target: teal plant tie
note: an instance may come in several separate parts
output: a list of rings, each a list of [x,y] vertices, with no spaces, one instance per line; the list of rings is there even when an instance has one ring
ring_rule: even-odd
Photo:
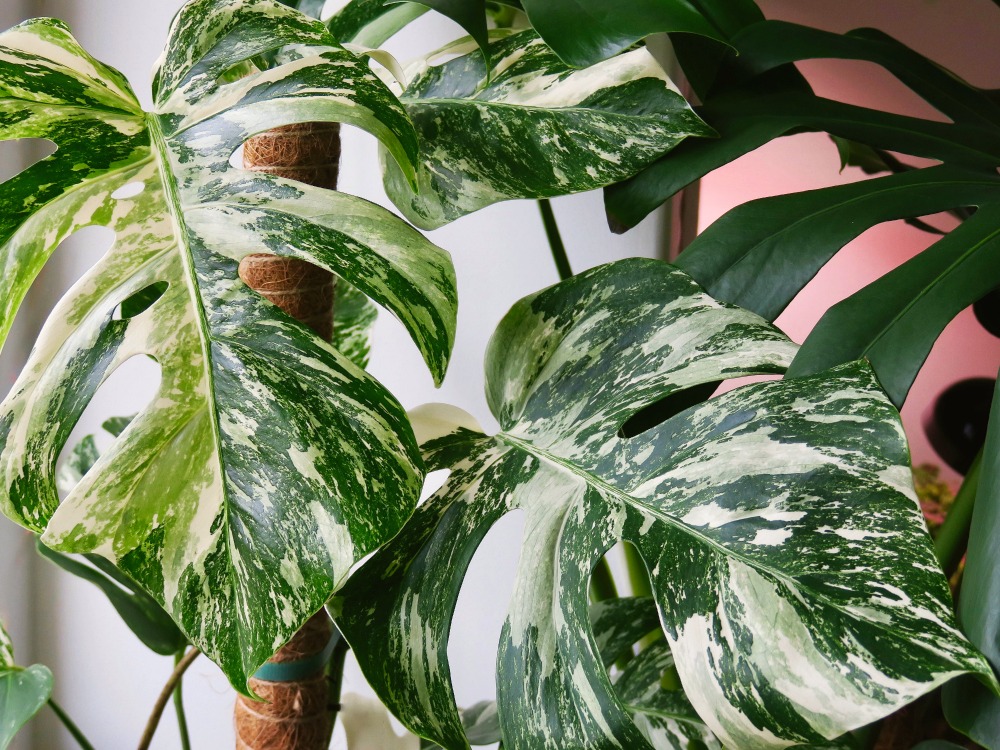
[[[321,652],[299,660],[277,663],[267,662],[252,676],[256,679],[271,682],[297,682],[318,672],[329,662],[338,641],[342,636],[335,628],[326,646]]]

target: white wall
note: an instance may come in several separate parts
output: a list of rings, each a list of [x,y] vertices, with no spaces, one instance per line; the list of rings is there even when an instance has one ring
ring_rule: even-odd
[[[517,298],[558,281],[535,204],[520,202],[495,206],[430,234],[432,240],[453,253],[459,281],[460,313],[455,355],[443,387],[437,390],[402,326],[384,313],[378,325],[371,370],[409,408],[428,401],[447,401],[471,411],[487,429],[494,427],[483,394],[482,358],[486,343],[499,319]],[[98,748],[126,747],[136,742],[151,704],[171,668],[170,659],[146,653],[95,589],[47,566],[38,565],[33,605],[23,601],[12,613],[32,659],[51,665],[56,677],[56,696]],[[519,519],[505,519],[486,540],[464,587],[450,651],[459,701],[467,704],[494,695],[493,660],[518,549]],[[35,3],[35,14],[66,18],[80,42],[98,58],[124,71],[141,99],[149,107],[148,73],[165,39],[167,26],[181,0],[47,0]],[[606,226],[599,192],[554,201],[575,271],[631,255],[654,255],[661,243],[659,221],[654,217],[625,237],[611,236]],[[203,659],[190,669],[185,687],[192,734],[197,747],[232,747],[231,712],[233,694],[219,671]],[[95,432],[104,416],[133,413],[148,400],[155,369],[120,371],[81,420],[77,435]],[[367,135],[352,130],[345,134],[341,189],[387,205],[379,180],[375,144]],[[63,289],[106,249],[108,238],[94,230],[61,248],[53,262],[59,266],[54,286]],[[435,47],[457,34],[457,26],[430,14],[389,45],[402,61]],[[0,564],[17,555],[16,573],[0,578],[0,613],[8,614],[2,602],[16,600],[21,581],[30,579],[30,552],[8,540],[25,538],[0,522]],[[35,747],[54,750],[75,745],[45,712],[36,723]],[[153,745],[164,750],[179,746],[169,712]],[[0,361],[0,374],[25,352],[15,341]],[[357,668],[350,666],[346,691],[364,689]],[[47,300],[37,300],[26,315],[37,317]],[[21,338],[31,340],[30,329]]]

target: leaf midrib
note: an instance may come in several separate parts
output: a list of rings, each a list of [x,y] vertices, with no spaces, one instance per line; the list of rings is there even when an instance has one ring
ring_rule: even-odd
[[[752,569],[765,572],[797,592],[803,592],[800,582],[784,573],[750,559],[743,555],[722,545],[671,515],[652,507],[566,460],[505,432],[495,434],[495,439],[565,471],[602,491],[606,492],[625,504],[636,507],[690,536],[716,551],[726,558],[734,559]],[[810,588],[811,598],[857,619],[857,615],[848,611],[844,605]],[[883,623],[872,620],[863,620],[867,625],[897,636],[898,628],[892,623]],[[909,644],[923,647],[927,650],[934,651],[929,644]]]
[[[764,570],[797,589],[797,582],[780,571],[775,571],[768,567],[757,564],[737,552],[733,551],[669,514],[652,507],[591,473],[560,457],[505,432],[497,433],[496,438],[540,460],[554,465],[626,504],[634,507],[639,506],[644,511],[677,529],[689,534],[710,547],[729,557],[735,558],[753,568]]]
[[[202,336],[198,337],[202,352],[203,373],[207,387],[206,401],[209,412],[209,421],[212,431],[215,455],[220,473],[222,498],[220,503],[223,531],[227,537],[224,546],[228,562],[226,570],[233,596],[239,598],[241,589],[235,575],[235,563],[232,557],[232,540],[229,517],[228,474],[223,453],[219,419],[215,398],[215,388],[211,345],[211,330],[200,295],[200,288],[188,241],[188,231],[183,218],[182,205],[170,166],[169,149],[157,115],[153,113],[147,113],[146,118],[149,130],[151,147],[156,159],[164,194],[164,203],[173,226],[177,247],[188,282],[187,286],[191,302],[197,312]],[[244,673],[249,672],[241,651],[240,662]]]
[[[611,118],[617,118],[664,123],[663,115],[641,115],[611,111],[605,109],[582,107],[578,104],[569,106],[552,107],[466,98],[420,98],[400,97],[399,101],[406,107],[419,105],[434,106],[441,104],[469,106],[473,105],[486,106],[530,112],[559,113],[567,112],[575,114],[592,115],[602,115]],[[701,121],[700,117],[694,111],[690,110],[691,115]]]

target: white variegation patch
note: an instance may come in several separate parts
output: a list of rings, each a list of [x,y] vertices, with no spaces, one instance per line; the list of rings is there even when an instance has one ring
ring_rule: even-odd
[[[63,239],[87,225],[104,225],[116,233],[113,246],[58,303],[0,414],[0,510],[63,551],[96,552],[115,562],[160,601],[188,637],[221,666],[237,688],[330,597],[356,561],[395,533],[416,503],[423,477],[422,463],[402,407],[360,368],[367,359],[374,300],[402,319],[438,381],[443,377],[454,338],[456,289],[450,257],[393,214],[361,199],[233,167],[229,157],[248,137],[276,126],[310,121],[346,121],[376,134],[411,176],[418,142],[397,98],[319,24],[273,0],[191,0],[176,17],[154,79],[156,109],[144,114],[122,75],[87,56],[60,21],[33,20],[0,35],[0,139],[39,137],[55,141],[57,152],[0,186],[0,340],[44,262]],[[61,504],[53,464],[93,393],[120,364],[136,354],[156,358],[164,374],[156,397],[84,476],[73,476]],[[237,263],[252,252],[296,256],[341,276],[344,297],[334,313],[341,329],[331,346],[248,289],[238,278]],[[245,63],[277,47],[295,49],[266,71]],[[154,288],[158,295],[133,316],[118,315],[123,303]]]
[[[445,657],[450,620],[468,561],[487,530],[508,508],[523,508],[526,518],[517,576],[498,656],[498,705],[505,748],[581,747],[684,748],[694,740],[713,748],[780,748],[795,745],[823,746],[847,731],[883,717],[962,672],[993,679],[989,666],[955,626],[947,583],[939,571],[911,488],[900,480],[910,461],[898,416],[865,362],[852,363],[812,377],[750,384],[686,409],[633,437],[623,438],[618,429],[637,413],[700,383],[783,371],[797,347],[759,316],[711,300],[685,273],[657,261],[632,259],[593,269],[517,303],[495,332],[487,358],[487,394],[502,431],[488,437],[459,415],[427,410],[424,451],[431,468],[452,468],[448,479],[391,543],[377,553],[345,586],[339,623],[374,688],[417,731],[454,750],[464,747]],[[622,539],[634,544],[649,568],[659,623],[644,621],[636,604],[628,611],[643,627],[633,632],[601,609],[593,633],[587,603],[590,572],[607,550]],[[612,685],[605,667],[652,627],[662,626],[667,641],[642,652]],[[660,689],[660,675],[675,666],[684,692]],[[423,675],[418,700],[413,687],[416,665]],[[405,660],[395,645],[408,633]]]
[[[643,47],[578,71],[563,64],[531,30],[495,38],[488,53],[494,63],[488,79],[480,52],[464,43],[446,48],[444,54],[458,56],[436,66],[420,60],[407,68],[408,84],[401,99],[413,121],[422,146],[414,186],[391,160],[384,160],[385,184],[389,197],[411,221],[423,228],[433,228],[496,202],[519,198],[541,198],[596,189],[628,178],[687,137],[712,134],[711,130],[698,118],[648,51]]]

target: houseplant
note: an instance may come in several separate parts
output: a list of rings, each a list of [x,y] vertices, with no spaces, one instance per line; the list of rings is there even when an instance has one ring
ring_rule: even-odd
[[[443,428],[444,418],[439,411],[413,418],[428,442],[429,460],[458,462],[462,478],[479,485],[497,462],[507,467],[489,480],[496,494],[467,499],[468,485],[455,476],[435,500],[412,519],[398,537],[343,589],[333,606],[345,632],[373,676],[375,670],[386,669],[380,691],[387,702],[413,727],[450,747],[464,744],[452,702],[441,646],[447,639],[450,596],[458,595],[454,575],[461,576],[459,565],[443,587],[415,583],[440,564],[441,544],[424,553],[425,537],[448,539],[446,523],[466,523],[476,531],[453,555],[471,557],[471,546],[494,517],[506,509],[506,493],[539,516],[538,535],[528,537],[528,549],[553,554],[543,543],[556,527],[543,523],[546,510],[556,509],[567,518],[582,512],[588,523],[574,527],[578,545],[559,549],[573,564],[560,571],[569,578],[545,582],[560,594],[561,611],[544,616],[540,604],[545,590],[523,581],[518,600],[525,606],[512,612],[511,645],[503,654],[507,674],[528,674],[533,682],[502,696],[502,726],[509,746],[533,746],[543,736],[559,736],[564,746],[604,742],[609,735],[640,747],[645,735],[667,743],[679,718],[685,726],[701,724],[678,690],[667,691],[675,712],[637,710],[642,722],[634,724],[612,689],[593,640],[587,635],[586,588],[590,568],[621,533],[643,545],[682,681],[713,731],[735,743],[762,741],[770,733],[781,740],[814,743],[877,717],[941,680],[945,675],[967,670],[992,678],[987,666],[958,637],[951,623],[943,579],[935,572],[919,521],[907,503],[905,482],[899,479],[908,461],[894,415],[866,368],[851,365],[797,384],[751,387],[738,395],[683,412],[675,400],[666,413],[677,413],[658,427],[636,437],[638,444],[615,439],[615,433],[635,413],[699,383],[756,372],[779,372],[787,365],[795,348],[761,319],[714,303],[681,273],[659,265],[627,263],[594,271],[521,302],[498,331],[490,365],[489,394],[505,432],[494,439],[476,434],[460,417],[457,429]],[[356,529],[350,529],[357,556],[390,538],[411,509],[421,470],[406,421],[392,399],[335,352],[242,290],[236,278],[234,260],[255,248],[297,254],[334,269],[404,318],[439,377],[448,353],[449,315],[454,298],[444,255],[389,215],[343,197],[335,197],[261,177],[234,175],[226,168],[231,151],[256,130],[297,120],[336,117],[368,126],[387,142],[387,148],[399,160],[388,168],[387,186],[401,208],[418,224],[430,226],[504,197],[542,197],[620,181],[676,143],[678,133],[657,131],[649,116],[653,103],[679,114],[687,132],[705,132],[674,97],[664,96],[662,78],[658,74],[627,78],[619,86],[600,88],[590,99],[581,96],[572,72],[559,64],[528,32],[493,41],[486,54],[473,51],[428,71],[409,85],[405,111],[384,87],[366,73],[363,84],[344,81],[344,68],[354,74],[360,70],[356,58],[336,49],[336,41],[320,26],[270,3],[191,3],[175,24],[173,60],[169,51],[158,81],[161,112],[141,118],[123,95],[128,90],[113,73],[74,51],[79,66],[113,82],[114,98],[92,80],[69,82],[64,70],[54,71],[37,62],[51,85],[78,109],[81,94],[99,106],[87,126],[107,127],[109,119],[121,135],[114,167],[117,182],[99,187],[108,195],[156,161],[160,164],[158,184],[151,173],[139,200],[115,199],[98,207],[116,221],[120,212],[148,221],[154,229],[163,224],[154,212],[161,211],[157,184],[169,187],[177,182],[172,236],[182,239],[168,261],[189,271],[166,279],[156,274],[114,280],[104,319],[89,322],[97,344],[75,342],[75,352],[97,350],[114,356],[112,346],[131,355],[143,342],[162,358],[182,350],[155,339],[154,316],[171,313],[175,329],[185,309],[202,307],[202,352],[208,344],[226,351],[233,339],[245,361],[228,370],[244,374],[256,369],[260,376],[251,381],[242,375],[219,390],[214,401],[226,404],[227,387],[259,393],[262,382],[281,392],[285,383],[265,377],[265,364],[273,368],[273,353],[295,346],[307,359],[321,358],[314,368],[316,379],[335,366],[367,421],[377,424],[394,488],[409,488],[409,507],[393,507],[385,502],[387,517],[355,539]],[[922,616],[918,607],[900,613],[900,630],[926,640],[934,632],[926,617],[938,620],[940,652],[909,666],[921,674],[908,674],[921,688],[893,683],[885,695],[860,695],[835,707],[841,714],[816,716],[813,708],[781,704],[779,720],[773,704],[749,697],[745,683],[725,672],[729,667],[718,663],[715,679],[695,681],[697,648],[683,645],[699,636],[686,632],[679,614],[663,601],[668,592],[692,606],[687,618],[701,617],[707,601],[718,591],[673,588],[668,566],[653,563],[669,548],[705,560],[709,552],[742,564],[745,553],[734,555],[725,545],[777,547],[772,558],[790,549],[775,542],[792,539],[803,559],[830,549],[821,533],[841,532],[838,538],[862,548],[861,539],[883,539],[882,553],[904,552],[923,566],[918,574],[903,576],[903,567],[880,568],[872,558],[872,583],[914,600],[929,596]],[[151,549],[141,538],[145,535],[125,526],[126,533],[101,531],[113,546],[110,550],[95,531],[81,528],[78,522],[95,516],[89,504],[103,485],[124,473],[118,465],[147,430],[164,429],[152,415],[141,416],[48,521],[57,504],[52,491],[52,465],[47,477],[31,476],[32,487],[44,490],[37,499],[15,485],[8,513],[41,532],[47,526],[45,540],[68,551],[103,551],[162,602],[190,637],[195,630],[203,637],[196,642],[218,659],[238,688],[276,646],[333,593],[348,566],[332,558],[319,566],[312,598],[298,605],[299,621],[281,627],[274,617],[249,625],[235,622],[239,638],[204,637],[212,600],[193,596],[179,607],[177,597],[165,596],[171,576],[157,571],[150,561],[163,562],[159,549]],[[712,510],[727,515],[716,501],[725,481],[706,484],[700,500],[676,506],[681,501],[654,493],[656,502],[676,504],[666,510],[612,485],[629,481],[629,461],[638,462],[637,456],[665,460],[665,444],[702,443],[702,453],[693,452],[689,468],[720,466],[712,463],[712,430],[733,432],[751,441],[771,432],[783,430],[783,441],[814,453],[815,470],[831,474],[813,488],[811,478],[788,479],[788,505],[751,506],[760,501],[760,486],[776,483],[787,470],[757,470],[734,498],[750,505],[728,508],[751,519],[742,526],[714,525]],[[483,140],[478,151],[494,172],[484,172],[480,164],[454,171],[474,151],[457,136],[465,132],[453,126],[440,128],[441,116],[468,123],[468,112],[490,111],[483,100],[519,104],[525,81],[555,82],[544,89],[558,104],[549,113],[524,108],[535,131],[551,121],[566,126],[559,108],[571,97],[576,111],[585,101],[596,110],[581,118],[590,138],[608,132],[601,146],[613,148],[617,143],[625,150],[596,160],[585,149],[570,150],[568,159],[543,151],[529,154],[550,166],[550,178],[536,183],[496,170],[495,142]],[[72,398],[63,398],[68,389],[38,387],[39,399],[20,396],[28,392],[45,347],[11,402],[8,433],[23,439],[12,427],[25,402],[55,402],[62,424],[43,440],[50,465],[55,454],[53,445],[64,439],[87,394],[74,383]],[[844,516],[821,519],[817,508],[800,506],[792,495],[808,486],[812,493],[830,492],[830,487],[865,489],[849,496],[848,509],[873,493],[884,503],[885,516],[869,520],[870,526],[850,525]],[[818,570],[791,573],[766,556],[743,571],[744,592],[762,593],[776,581],[818,574]],[[810,423],[808,436],[794,418],[808,422],[796,400],[810,401],[817,393],[831,396],[826,412],[812,413],[818,424],[862,421],[880,440],[842,428],[819,430]],[[317,435],[293,445],[282,434],[270,441],[286,447],[290,462],[315,451],[320,458],[342,454],[343,442],[350,440],[345,427],[338,437],[340,448],[326,447]],[[839,627],[831,632],[860,638],[866,618],[892,618],[903,600],[880,595],[878,612],[852,612],[858,616],[852,624],[840,624],[838,617],[827,617]],[[326,201],[335,200],[356,220],[350,249],[368,262],[352,259],[332,231]],[[340,74],[340,90],[357,85],[350,102],[309,89],[309,73],[332,67]],[[218,420],[226,437],[238,436],[226,448],[238,463],[247,460],[247,415]],[[15,123],[8,132],[72,136],[44,116],[51,97],[34,107],[27,125]],[[671,657],[662,648],[645,650],[643,666],[652,664],[655,680],[646,671],[631,688],[642,697],[649,685],[658,685]],[[774,690],[774,680],[795,678],[793,664],[779,676],[766,671],[773,668],[764,659],[737,665],[752,672],[752,691]],[[403,615],[403,622],[423,623],[426,639],[405,646],[389,617],[369,619],[371,609]],[[315,493],[307,487],[312,470],[278,472],[289,496],[311,497]],[[50,43],[54,37],[65,51],[71,44],[63,29],[49,22],[16,33],[35,32],[32,44]],[[217,83],[217,76],[227,76],[240,64],[279,46],[296,44],[272,61],[252,62],[260,73],[238,68],[232,82]],[[262,612],[267,612],[267,593],[287,595],[280,582],[259,590],[259,581],[243,582],[246,596],[256,597]],[[372,279],[368,274],[379,256],[408,283],[401,286]],[[309,550],[309,533],[276,543],[273,567],[290,550]],[[628,602],[621,621],[649,623],[650,601]],[[68,359],[93,389],[107,365]],[[263,319],[281,340],[259,341],[242,317]],[[843,445],[863,446],[870,457],[849,462],[831,458]],[[549,508],[524,487],[560,485]],[[847,655],[816,651],[830,678]],[[774,615],[790,605],[792,597],[774,596],[758,613]],[[618,64],[633,70],[636,51],[612,59],[599,71],[604,75]],[[574,716],[565,701],[592,695],[587,714]],[[698,346],[674,351],[669,340],[679,330]],[[247,466],[239,485],[262,467],[270,469],[266,456]],[[5,451],[5,462],[19,481],[18,451]],[[167,517],[184,509],[183,500],[172,499],[161,510]],[[273,396],[289,414],[298,407],[286,393]],[[588,355],[582,344],[590,342],[593,351],[616,351],[620,359]],[[722,529],[733,537],[721,541],[693,528]],[[788,616],[789,626],[797,633],[807,619],[802,613]],[[192,62],[198,44],[215,44],[198,64]],[[251,231],[246,216],[259,219],[273,211],[284,216],[259,222]],[[607,321],[633,313],[627,327],[609,327]],[[518,123],[516,106],[509,120],[496,122],[497,132]],[[384,579],[389,584],[374,596],[366,581]],[[870,668],[879,663],[876,644],[867,644]],[[146,143],[161,144],[157,160],[142,150]],[[122,503],[120,489],[103,493],[108,503]],[[142,120],[153,123],[153,136],[140,135]],[[566,621],[582,626],[584,638],[567,630]],[[393,245],[402,244],[411,254],[403,262]],[[61,327],[59,315],[75,308],[67,301],[51,326]],[[269,101],[258,96],[267,87],[279,95]],[[253,538],[257,558],[267,536]],[[328,467],[311,462],[321,477],[329,477]],[[179,287],[187,284],[188,302],[183,306]],[[863,680],[838,685],[849,693]],[[559,466],[568,473],[552,477],[550,466]],[[202,210],[213,222],[189,218]],[[650,474],[641,478],[661,481],[669,474]],[[623,649],[648,632],[648,627],[618,649]],[[495,64],[492,77],[486,76],[486,59]],[[322,421],[337,424],[337,414],[325,414]],[[759,638],[765,634],[749,625],[747,634]],[[525,157],[520,165],[522,175],[533,164]],[[580,131],[578,121],[570,121],[569,134]],[[338,517],[350,517],[350,509],[337,508]],[[358,246],[358,233],[368,241],[367,249]],[[748,599],[731,603],[752,610]],[[205,564],[203,578],[210,581],[211,565]],[[797,532],[789,522],[807,520]],[[381,3],[372,20],[384,19]],[[609,457],[610,465],[587,463]],[[616,128],[608,130],[607,120],[616,117]],[[848,612],[860,602],[841,603]],[[643,542],[651,528],[656,541]],[[455,100],[469,100],[449,112]],[[84,508],[82,515],[70,513],[74,506]],[[700,737],[715,742],[703,727]],[[261,361],[271,347],[272,362]],[[688,517],[687,526],[670,519]],[[204,182],[205,172],[220,176]],[[738,590],[735,577],[724,580]],[[591,488],[578,498],[576,488]],[[750,723],[740,717],[753,710]],[[454,182],[433,177],[458,176]],[[117,319],[113,308],[124,302]],[[422,591],[423,610],[415,602]],[[32,425],[45,436],[45,425]],[[603,522],[618,516],[621,524]],[[187,404],[194,411],[205,403]]]

